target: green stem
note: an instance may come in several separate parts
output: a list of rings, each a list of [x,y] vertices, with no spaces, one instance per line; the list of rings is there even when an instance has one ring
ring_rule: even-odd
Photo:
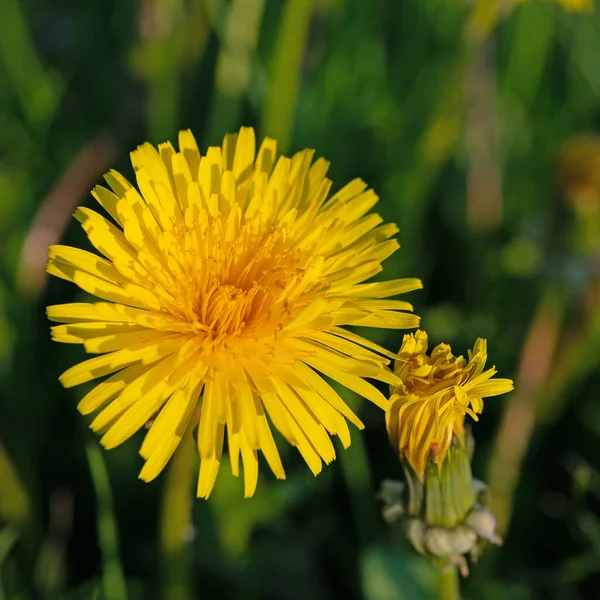
[[[188,532],[192,524],[192,510],[194,474],[193,467],[196,455],[196,450],[191,428],[189,428],[170,462],[166,479],[160,517],[160,548],[163,573],[164,599],[169,600],[190,600],[195,597],[192,590]]]
[[[0,516],[3,519],[21,534],[26,536],[28,543],[32,543],[34,539],[33,533],[35,529],[30,496],[6,450],[0,440],[0,480],[2,484],[0,487]]]
[[[97,500],[98,536],[103,563],[102,586],[104,590],[104,597],[116,600],[127,600],[126,584],[120,560],[119,550],[118,531],[113,509],[109,475],[101,451],[96,443],[89,443],[86,447],[86,453]]]
[[[170,139],[174,136],[178,125],[178,116],[180,101],[180,78],[179,65],[171,65],[167,73],[160,74],[148,83],[148,100],[147,113],[149,137],[155,144]]]
[[[455,564],[447,564],[439,569],[440,577],[439,596],[439,600],[460,600],[460,588],[458,570]]]
[[[342,451],[338,455],[344,479],[347,486],[356,529],[361,542],[364,546],[369,543],[380,522],[380,518],[375,509],[373,498],[370,470],[364,440],[359,432],[353,432],[352,442],[349,448]],[[356,412],[358,408],[358,398],[356,394],[333,381],[333,387],[351,409]]]
[[[4,587],[2,577],[2,568],[4,562],[12,548],[18,539],[18,532],[13,528],[7,525],[0,533],[0,600],[7,600],[8,598],[4,591]]]
[[[213,24],[213,28],[221,30],[220,40],[221,46],[216,70],[211,102],[211,116],[206,137],[210,144],[220,144],[224,133],[235,130],[239,124],[244,102],[253,78],[253,73],[257,60],[256,51],[265,4],[265,0],[233,0],[229,5],[228,14],[222,27],[218,22]]]
[[[282,21],[278,31],[268,96],[263,117],[263,133],[273,137],[278,140],[278,150],[282,153],[286,151],[290,142],[297,97],[302,73],[302,62],[304,58],[308,33],[314,0],[287,0],[283,12]]]

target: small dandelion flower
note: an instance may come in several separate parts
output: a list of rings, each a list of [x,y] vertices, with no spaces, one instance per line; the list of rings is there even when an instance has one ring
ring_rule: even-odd
[[[148,482],[158,475],[170,459],[186,429],[197,425],[197,443],[200,460],[197,495],[208,498],[215,482],[226,437],[232,472],[238,476],[240,455],[243,465],[246,497],[255,493],[259,450],[278,479],[286,476],[271,430],[271,423],[300,453],[315,475],[336,456],[330,436],[337,435],[345,448],[351,443],[346,419],[361,429],[363,424],[325,380],[323,374],[387,410],[388,401],[365,377],[395,385],[400,381],[386,366],[393,355],[343,326],[349,325],[410,329],[419,326],[410,304],[390,297],[423,287],[418,279],[367,282],[382,269],[381,262],[397,249],[396,227],[370,211],[379,198],[358,178],[331,196],[327,162],[308,150],[276,160],[276,140],[266,138],[256,155],[253,129],[243,127],[238,134],[226,136],[222,147],[211,147],[203,157],[190,130],[179,133],[179,153],[169,143],[141,146],[131,154],[138,188],[114,170],[104,176],[113,192],[99,185],[91,192],[113,221],[85,207],[74,211],[93,246],[102,256],[72,247],[51,246],[47,272],[72,282],[103,301],[48,306],[48,319],[63,323],[51,329],[55,341],[82,344],[87,352],[99,355],[67,370],[59,379],[68,388],[106,376],[77,405],[83,415],[99,411],[90,425],[107,449],[121,444],[147,424],[148,429],[139,453],[146,460],[139,477]]]
[[[441,466],[449,450],[454,435],[464,445],[464,419],[467,414],[476,421],[483,408],[483,398],[507,393],[513,389],[513,382],[509,379],[491,379],[496,373],[495,367],[484,371],[487,355],[486,340],[479,338],[467,358],[453,356],[449,344],[440,344],[431,353],[427,354],[428,339],[425,331],[418,331],[414,334],[405,335],[395,366],[395,373],[403,383],[391,388],[391,406],[386,418],[388,435],[393,446],[410,465],[418,477],[423,480],[428,461],[432,460]]]
[[[470,464],[474,446],[470,431],[464,428],[465,415],[469,414],[476,421],[483,408],[483,398],[506,393],[514,388],[510,379],[491,379],[496,373],[495,367],[484,371],[487,358],[486,340],[478,339],[466,358],[453,356],[449,345],[441,344],[427,355],[428,338],[426,332],[418,331],[405,337],[395,364],[395,372],[401,381],[400,385],[392,386],[391,406],[386,421],[390,441],[399,453],[405,476],[405,483],[387,481],[382,485],[380,496],[384,503],[382,513],[387,522],[401,521],[407,536],[417,551],[428,557],[442,570],[456,564],[465,578],[469,571],[466,555],[476,561],[486,542],[500,544],[501,540],[496,531],[495,517],[487,506],[489,496],[485,484],[473,477]]]

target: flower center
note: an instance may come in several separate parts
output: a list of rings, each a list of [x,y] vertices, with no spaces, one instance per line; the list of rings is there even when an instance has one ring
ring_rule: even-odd
[[[313,258],[311,254],[296,248],[285,228],[263,228],[255,220],[240,224],[235,234],[228,230],[227,220],[216,217],[206,228],[190,227],[173,238],[174,243],[169,249],[169,280],[167,288],[172,299],[168,307],[170,313],[189,326],[192,332],[205,336],[214,343],[220,343],[229,338],[244,335],[255,337],[274,336],[304,303],[297,301],[303,292],[312,286],[305,281],[307,267]]]
[[[218,279],[214,279],[213,283],[198,300],[198,304],[194,312],[195,316],[193,324],[197,330],[206,332],[211,338],[216,339],[226,336],[232,336],[239,335],[243,330],[247,322],[252,320],[253,314],[253,303],[260,291],[259,287],[255,285],[250,290],[245,290],[230,284],[221,285]]]

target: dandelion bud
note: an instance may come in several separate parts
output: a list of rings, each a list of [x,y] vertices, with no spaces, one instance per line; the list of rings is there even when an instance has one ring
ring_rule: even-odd
[[[487,341],[479,338],[467,358],[454,356],[449,345],[440,343],[431,353],[427,355],[428,337],[425,331],[418,331],[414,334],[405,335],[395,366],[395,373],[402,381],[401,385],[391,387],[391,407],[386,416],[387,431],[391,443],[415,472],[419,479],[423,482],[426,466],[431,457],[441,469],[454,436],[465,443],[464,424],[465,415],[469,415],[475,422],[483,409],[483,398],[503,394],[514,389],[510,379],[491,379],[497,373],[494,367],[484,370],[487,357]]]
[[[502,539],[496,534],[496,518],[490,510],[484,507],[477,507],[471,511],[465,520],[465,525],[475,532],[479,537],[496,545],[502,545]]]
[[[425,547],[425,536],[427,528],[424,522],[417,518],[411,518],[406,521],[405,530],[407,537],[417,551],[421,554],[428,555],[428,552]]]
[[[450,558],[456,555],[463,555],[472,550],[477,541],[477,534],[471,529],[465,526],[460,526],[455,529],[451,530],[439,527],[434,527],[428,528],[424,534],[424,544],[428,552],[433,556]]]
[[[465,415],[469,415],[476,421],[483,408],[483,398],[506,393],[514,388],[510,379],[492,379],[496,372],[494,368],[484,370],[487,357],[486,340],[478,339],[467,359],[453,355],[449,346],[443,343],[427,355],[427,334],[422,331],[405,336],[395,367],[395,373],[401,381],[400,385],[392,387],[391,408],[386,421],[389,439],[398,452],[406,477],[406,488],[397,482],[384,481],[380,496],[384,501],[383,514],[387,522],[403,519],[407,536],[417,551],[429,557],[442,566],[449,563],[458,565],[463,576],[469,574],[465,554],[476,559],[485,541],[500,545],[501,541],[495,532],[496,522],[492,513],[485,507],[489,496],[486,485],[472,477],[471,462],[474,446],[470,431],[464,424]]]

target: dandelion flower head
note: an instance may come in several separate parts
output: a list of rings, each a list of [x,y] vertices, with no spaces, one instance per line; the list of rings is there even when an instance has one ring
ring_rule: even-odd
[[[390,297],[422,287],[418,279],[369,282],[382,268],[380,263],[397,249],[396,227],[370,211],[379,197],[357,178],[330,196],[331,181],[326,177],[329,163],[309,150],[276,159],[276,140],[265,138],[256,154],[254,130],[245,127],[202,155],[190,130],[179,133],[179,152],[169,143],[139,146],[131,155],[137,187],[113,170],[104,177],[112,190],[98,186],[91,192],[110,218],[84,207],[76,208],[75,215],[98,254],[57,244],[49,249],[48,273],[70,281],[102,301],[48,306],[48,319],[62,323],[51,328],[55,341],[80,344],[94,357],[67,370],[60,379],[67,388],[105,377],[77,405],[82,414],[97,413],[91,424],[105,448],[113,448],[149,425],[139,453],[146,460],[139,476],[148,482],[157,476],[168,462],[185,431],[196,426],[200,465],[197,495],[208,498],[214,484],[226,439],[232,472],[238,476],[240,456],[243,464],[245,496],[253,495],[257,482],[259,450],[278,479],[286,476],[272,432],[272,426],[299,452],[315,475],[336,456],[330,436],[337,435],[345,448],[351,443],[346,419],[361,429],[363,424],[322,376],[328,377],[387,410],[389,402],[367,378],[398,385],[398,378],[388,368],[390,353],[343,327],[347,325],[409,329],[419,326],[410,304]]]
[[[422,480],[428,460],[434,460],[441,466],[449,450],[453,436],[464,442],[464,419],[467,414],[476,421],[483,408],[483,398],[503,394],[513,389],[513,382],[509,379],[491,379],[497,373],[494,367],[484,370],[487,359],[487,341],[479,338],[466,358],[453,356],[450,345],[440,344],[428,355],[428,337],[425,331],[418,331],[414,334],[405,335],[395,366],[395,373],[401,381],[400,385],[391,387],[391,406],[386,418],[388,435],[393,446]]]

